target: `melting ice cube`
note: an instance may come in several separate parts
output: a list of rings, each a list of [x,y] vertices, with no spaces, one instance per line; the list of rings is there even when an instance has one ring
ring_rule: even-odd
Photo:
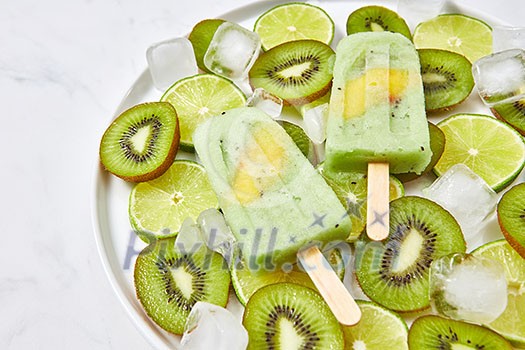
[[[521,49],[513,49],[495,53],[477,60],[472,67],[474,78],[479,94],[485,103],[490,106],[501,103],[511,102],[520,99],[525,98],[525,50]]]
[[[186,38],[177,38],[157,43],[151,46],[147,50],[146,55],[150,73],[154,84],[157,89],[164,91],[177,81],[185,77],[194,75],[198,73],[198,69],[192,45],[190,41]]]
[[[261,46],[261,42],[259,36],[255,33],[237,24],[229,22],[225,22],[220,25],[216,31],[204,56],[204,65],[211,71],[219,75],[236,80],[245,77],[258,56]]]
[[[407,23],[412,30],[421,22],[428,20],[439,15],[444,5],[445,0],[398,0],[397,12]]]
[[[496,26],[494,26],[492,31],[493,41],[493,51],[496,52],[512,49],[525,49],[525,27]]]
[[[485,181],[464,164],[455,164],[427,188],[422,191],[425,196],[441,205],[454,216],[460,225],[468,245],[473,245],[479,241],[481,228],[485,223],[485,219],[493,213],[494,213],[498,198],[497,194],[487,185]]]
[[[239,318],[236,317],[228,310],[219,306],[204,302],[198,302],[193,306],[185,326],[185,330],[181,340],[181,345],[184,350],[201,350],[205,349],[224,350],[242,350],[246,349],[248,342],[248,335]]]
[[[223,215],[216,209],[211,208],[204,211],[197,217],[197,222],[200,227],[203,239],[209,249],[221,254],[225,259],[229,265],[233,257],[235,242],[235,237],[226,223]]]
[[[205,241],[199,228],[191,218],[186,218],[181,226],[175,242],[176,247],[183,252],[189,253],[194,252],[198,250],[203,246]]]
[[[311,108],[307,109],[302,112],[304,124],[304,129],[306,133],[309,137],[315,144],[319,144],[323,143],[326,139],[326,126],[328,114],[328,103],[324,103]]]
[[[250,107],[254,107],[258,108],[263,111],[274,119],[277,119],[281,114],[283,106],[283,102],[282,99],[270,93],[262,88],[256,88],[253,93],[248,99],[246,105]]]
[[[507,305],[507,285],[504,268],[499,262],[491,259],[477,257],[467,254],[461,254],[457,253],[436,259],[431,265],[430,272],[430,294],[433,307],[437,312],[452,318],[478,323],[490,323],[502,314]]]

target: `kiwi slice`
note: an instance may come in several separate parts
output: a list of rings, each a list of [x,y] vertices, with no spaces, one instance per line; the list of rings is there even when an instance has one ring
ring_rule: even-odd
[[[355,273],[358,281],[364,293],[371,299],[379,304],[393,310],[404,312],[421,310],[429,307],[429,269],[433,260],[442,256],[456,252],[465,252],[466,248],[465,242],[459,225],[451,214],[436,203],[424,198],[412,196],[405,196],[390,202],[390,226],[389,235],[384,242],[372,242],[364,235],[357,241],[356,248]]]
[[[206,72],[210,71],[205,67],[204,62],[204,58],[205,54],[214,35],[219,26],[226,21],[220,19],[206,19],[201,21],[194,26],[188,38],[192,44],[194,51],[197,64],[200,69]]]
[[[335,53],[331,47],[321,42],[314,40],[298,40],[280,44],[261,54],[257,59],[249,72],[249,81],[253,88],[263,88],[269,92],[281,98],[286,105],[302,105],[313,101],[325,95],[329,90],[332,83],[333,65],[335,58]]]
[[[399,33],[412,40],[410,29],[404,19],[395,12],[387,8],[380,6],[365,6],[356,10],[350,14],[347,20],[346,27],[348,35],[360,32],[377,32],[386,31]]]
[[[501,229],[505,237],[511,246],[525,259],[525,183],[521,183],[513,187],[504,194],[498,204],[497,209],[498,221]]]
[[[101,140],[99,153],[101,162],[108,171],[127,181],[134,182],[149,181],[161,175],[170,167],[178,150],[180,137],[178,117],[175,110],[171,104],[164,102],[151,102],[137,105],[125,111],[116,118],[105,132]]]
[[[134,271],[134,280],[137,297],[152,320],[166,331],[176,334],[182,334],[186,320],[194,304],[198,301],[204,301],[224,307],[228,299],[230,280],[230,275],[222,256],[204,247],[190,253],[180,251],[175,245],[175,238],[160,239],[146,247],[137,258]]]
[[[434,167],[437,163],[443,153],[445,146],[445,135],[441,129],[432,123],[428,122],[429,126],[430,142],[430,146],[432,153],[431,159],[429,163],[423,172],[419,175],[413,172],[398,174],[395,175],[399,180],[405,183],[416,179],[431,172]]]
[[[474,86],[474,81],[472,73],[472,65],[468,59],[462,55],[454,52],[436,49],[419,49],[418,52],[420,60],[425,99],[425,106],[427,111],[443,111],[451,109],[465,100],[470,94]]]
[[[513,349],[510,343],[497,333],[484,327],[464,322],[444,318],[432,315],[420,317],[414,321],[409,331],[408,338],[408,343],[411,350],[457,349],[468,350],[498,350]]]
[[[513,102],[503,103],[495,106],[491,108],[492,113],[499,119],[507,123],[523,135],[525,136],[525,99],[520,99]]]
[[[259,289],[250,299],[246,306],[243,319],[243,324],[248,331],[249,339],[248,350],[272,349],[276,350],[295,349],[306,350],[310,349],[339,350],[344,350],[344,342],[342,328],[320,295],[310,288],[291,283],[276,283]]]

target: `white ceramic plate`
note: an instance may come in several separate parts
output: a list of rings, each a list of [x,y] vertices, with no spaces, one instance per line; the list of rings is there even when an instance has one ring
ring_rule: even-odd
[[[179,349],[179,337],[169,334],[158,327],[147,317],[136,297],[133,285],[133,267],[136,256],[145,245],[133,232],[128,221],[128,198],[132,185],[109,174],[100,167],[96,171],[94,178],[93,223],[98,249],[106,271],[113,288],[128,314],[144,337],[157,349]],[[345,35],[346,19],[351,12],[360,7],[375,4],[395,9],[395,1],[353,1],[332,0],[319,3],[333,19],[336,25],[336,31],[332,47]],[[143,102],[159,100],[162,93],[154,88],[149,72],[145,70],[138,78],[124,97],[116,111],[114,117],[133,105]],[[289,1],[273,1],[256,2],[219,16],[218,17],[238,23],[251,29],[258,16],[275,5]],[[429,117],[431,121],[436,122],[448,115],[462,112],[491,114],[474,91],[468,100],[450,113]],[[491,25],[504,24],[503,22],[470,8],[466,8],[454,2],[449,2],[443,13],[463,13],[483,20]],[[241,317],[242,309],[232,291],[228,308]],[[421,187],[433,180],[431,178],[409,185],[406,189],[408,194],[417,193]],[[484,234],[500,233],[494,219]],[[523,173],[519,180],[524,181]],[[485,240],[492,239],[486,235]]]

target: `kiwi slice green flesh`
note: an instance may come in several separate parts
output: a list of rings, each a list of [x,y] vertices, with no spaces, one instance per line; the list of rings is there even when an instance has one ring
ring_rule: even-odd
[[[504,194],[498,204],[497,208],[498,222],[505,237],[511,246],[525,259],[525,183],[521,183],[513,187]]]
[[[423,172],[419,175],[413,172],[407,173],[398,174],[394,175],[401,181],[404,182],[408,182],[416,179],[426,174],[430,173],[439,160],[444,150],[445,144],[445,135],[441,129],[432,123],[428,122],[429,126],[430,142],[430,146],[432,153],[431,159],[429,163]]]
[[[219,26],[226,21],[219,19],[205,19],[194,26],[188,38],[192,44],[194,51],[197,64],[200,69],[206,72],[210,71],[205,67],[204,62],[204,58],[205,54],[214,35]]]
[[[163,102],[142,103],[125,111],[116,118],[105,132],[101,140],[99,153],[101,162],[108,171],[127,181],[134,182],[149,181],[163,174],[172,164],[178,149],[180,137],[178,118],[175,109],[169,103]]]
[[[134,270],[134,282],[137,296],[149,316],[154,322],[167,331],[176,334],[182,334],[188,316],[194,304],[198,301],[204,301],[225,307],[228,299],[230,280],[230,276],[226,263],[222,256],[203,247],[191,253],[182,252],[175,245],[175,238],[165,238],[152,243],[143,250],[137,258]]]
[[[472,73],[472,65],[469,60],[462,55],[457,53],[444,50],[434,49],[419,49],[418,52],[420,60],[425,99],[426,111],[433,111],[448,110],[459,104],[469,96],[474,86],[474,81]]]
[[[491,108],[492,113],[499,119],[507,123],[523,135],[525,136],[525,99],[521,99],[513,102],[503,103],[495,106]]]
[[[372,242],[362,235],[356,246],[355,272],[358,281],[365,294],[371,299],[379,304],[393,310],[404,312],[421,310],[429,307],[429,267],[433,260],[447,254],[458,252],[465,252],[466,247],[460,227],[452,215],[436,203],[424,198],[412,196],[405,196],[390,202],[390,225],[389,236],[382,242]]]
[[[498,350],[513,349],[510,343],[497,333],[484,327],[464,322],[444,318],[432,315],[420,317],[414,321],[409,331],[408,340],[409,348],[412,350],[454,349],[463,350]]]
[[[348,35],[360,32],[377,31],[387,31],[399,33],[412,40],[410,29],[404,19],[395,12],[387,8],[380,6],[366,6],[358,9],[350,14],[347,20],[346,27]]]
[[[342,328],[320,295],[312,289],[291,283],[275,283],[260,289],[251,297],[246,306],[243,319],[243,324],[248,331],[249,339],[248,350],[255,349],[323,349],[327,350],[344,349],[344,342]]]
[[[250,70],[249,75],[250,84],[255,88],[263,88],[269,92],[281,98],[286,105],[302,105],[313,101],[325,95],[331,87],[333,70],[333,63],[335,59],[335,54],[332,48],[324,43],[313,40],[296,40],[298,41],[287,42],[274,47],[259,56]]]

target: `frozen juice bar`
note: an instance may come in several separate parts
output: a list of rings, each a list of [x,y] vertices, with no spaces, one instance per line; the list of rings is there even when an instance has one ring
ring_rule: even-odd
[[[386,32],[365,32],[351,35],[341,40],[337,47],[332,91],[327,129],[326,154],[326,169],[337,171],[367,171],[367,163],[374,162],[389,163],[390,173],[422,172],[429,163],[431,155],[428,126],[425,111],[424,95],[418,55],[412,43],[401,34]]]
[[[289,136],[279,124],[257,108],[244,107],[227,111],[223,114],[209,119],[197,129],[193,136],[194,144],[199,157],[206,170],[228,224],[236,237],[246,264],[252,269],[259,269],[263,265],[267,268],[294,261],[298,250],[310,242],[327,242],[346,239],[352,226],[348,216],[335,194],[301,152]]]

